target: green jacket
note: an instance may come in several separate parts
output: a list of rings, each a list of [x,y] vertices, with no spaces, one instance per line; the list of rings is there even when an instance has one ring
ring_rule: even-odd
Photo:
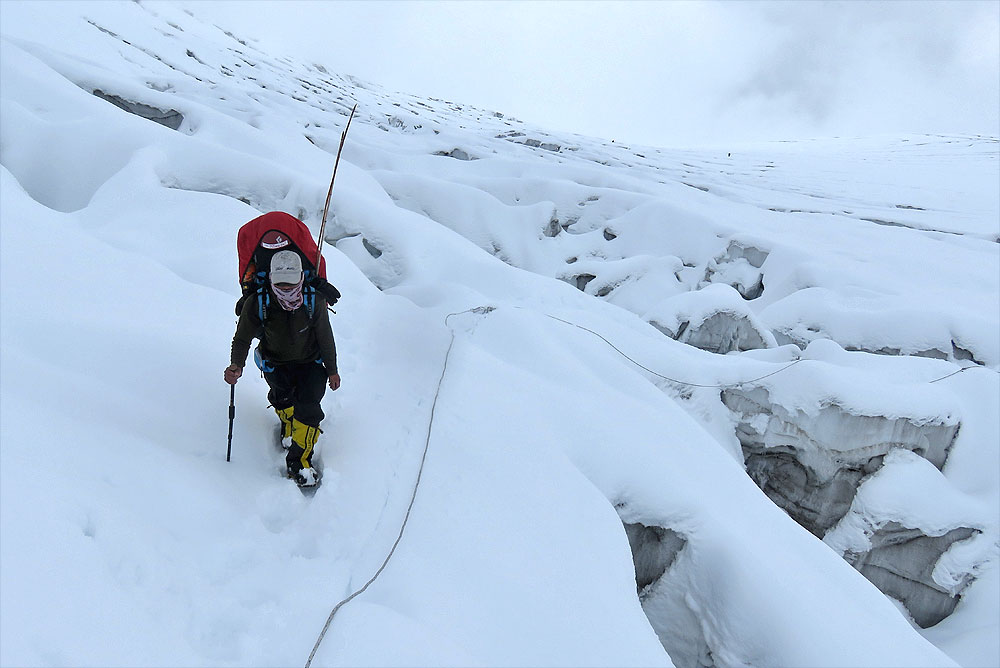
[[[304,305],[292,312],[284,311],[272,294],[264,323],[259,318],[258,295],[252,294],[244,302],[232,343],[231,363],[242,368],[254,339],[261,339],[260,351],[264,359],[274,364],[311,362],[321,358],[329,376],[338,373],[335,341],[329,319],[326,300],[320,295],[316,294],[313,317],[310,321],[307,309]]]

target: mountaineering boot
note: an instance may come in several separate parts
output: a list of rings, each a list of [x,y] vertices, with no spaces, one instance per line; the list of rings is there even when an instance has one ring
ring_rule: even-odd
[[[292,427],[292,443],[286,456],[288,477],[292,479],[300,486],[312,486],[318,484],[319,476],[311,461],[315,445],[321,432],[318,426],[306,425],[293,417],[291,421]]]
[[[281,444],[283,448],[288,449],[292,444],[292,426],[294,406],[283,409],[274,409],[281,422]]]

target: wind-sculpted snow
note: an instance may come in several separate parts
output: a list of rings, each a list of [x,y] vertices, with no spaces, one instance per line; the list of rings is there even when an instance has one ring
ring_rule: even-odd
[[[955,490],[930,463],[915,455],[896,448],[886,456],[884,466],[864,481],[852,502],[850,510],[823,539],[840,552],[881,589],[902,602],[921,628],[933,626],[953,612],[959,596],[979,572],[996,544],[997,536],[988,516],[965,496]]]
[[[727,390],[723,392],[723,403],[738,415],[739,425],[737,433],[743,448],[748,473],[770,498],[809,530],[821,536],[846,513],[862,477],[877,470],[888,453],[897,449],[909,450],[925,457],[937,466],[942,466],[958,430],[958,425],[922,416],[915,418],[856,415],[834,402],[822,406],[812,414],[790,409],[771,401],[767,390],[759,387],[748,390]]]
[[[768,253],[750,245],[744,245],[732,239],[724,253],[711,260],[706,269],[703,284],[714,283],[728,284],[739,292],[740,296],[747,300],[757,299],[764,291],[762,268]]]
[[[534,127],[501,112],[397,93],[336,73],[336,63],[296,63],[165,3],[0,3],[0,335],[0,521],[0,662],[4,665],[292,665],[304,661],[333,605],[370,578],[393,545],[412,493],[425,438],[431,438],[425,469],[403,540],[377,581],[338,613],[314,665],[946,666],[998,664],[999,455],[997,138],[902,136],[691,150],[630,147]],[[345,146],[326,230],[328,274],[344,295],[332,316],[344,386],[324,399],[323,487],[308,501],[279,473],[264,382],[248,369],[237,387],[232,462],[224,461],[228,389],[223,383],[238,293],[235,242],[238,226],[267,210],[287,210],[317,231],[345,116],[356,101],[359,109]],[[430,410],[449,348],[433,423]]]
[[[723,354],[730,352],[776,347],[775,338],[759,321],[735,289],[728,286],[714,284],[693,292],[686,292],[663,302],[642,317],[670,337],[711,352]]]

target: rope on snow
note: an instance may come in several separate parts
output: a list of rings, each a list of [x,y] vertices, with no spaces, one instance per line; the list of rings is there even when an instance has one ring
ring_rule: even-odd
[[[330,613],[323,628],[320,633],[305,664],[305,668],[310,668],[312,662],[319,647],[331,625],[336,613],[349,602],[366,591],[382,573],[399,545],[411,513],[421,481],[430,441],[437,403],[448,366],[452,349],[455,341],[455,334],[453,329],[445,358],[441,375],[438,382],[431,408],[424,448],[410,501],[395,541],[385,559],[372,577],[359,589],[335,605]],[[452,316],[470,312],[483,314],[491,312],[494,307],[479,307],[458,313],[449,314],[445,319],[446,326]]]
[[[377,579],[385,569],[400,543],[413,508],[422,477],[430,442],[436,408],[455,340],[455,331],[451,330],[451,336],[446,353],[441,375],[438,381],[431,408],[424,448],[412,494],[398,534],[388,554],[373,576],[360,588],[336,604],[332,609],[315,643],[305,664],[305,668],[310,668],[316,654],[338,611],[351,601],[366,591]],[[644,366],[629,356],[603,336],[596,332],[587,328],[551,315],[544,314],[553,319],[587,331],[603,340],[621,355],[636,365],[650,373],[672,382],[699,387],[725,387],[721,385],[702,385],[681,381],[664,376]],[[484,306],[449,314],[445,319],[446,327],[451,317],[467,313],[487,314],[496,309],[491,306]],[[798,359],[783,368],[753,380],[759,380],[783,371],[802,360]]]
[[[733,387],[744,384],[755,382],[777,374],[804,360],[801,358],[797,359],[777,370],[756,378],[735,383],[706,385],[679,380],[671,378],[650,369],[637,361],[624,352],[602,335],[586,327],[557,317],[549,314],[544,314],[548,317],[558,321],[586,331],[598,337],[610,346],[622,356],[637,366],[651,374],[671,382],[693,387],[710,388],[718,388]]]
[[[584,330],[598,337],[610,346],[621,355],[637,366],[649,373],[671,382],[694,387],[711,388],[719,388],[734,387],[755,382],[782,372],[805,359],[798,358],[780,369],[756,378],[735,383],[711,385],[705,385],[674,379],[663,375],[646,367],[625,353],[602,335],[586,327],[557,317],[549,314],[544,314],[548,317],[571,326]],[[999,373],[995,370],[981,365],[964,367],[946,375],[926,382],[934,383],[972,369],[983,369]]]
[[[349,602],[366,591],[382,573],[396,550],[401,540],[413,508],[421,480],[428,451],[438,399],[447,370],[451,352],[455,341],[455,332],[451,329],[451,338],[447,349],[441,374],[439,378],[431,408],[424,448],[411,498],[397,536],[387,556],[373,576],[359,589],[335,605],[328,617],[305,664],[305,668],[310,668],[317,651],[331,625],[336,613]],[[804,360],[800,358],[775,371],[753,379],[736,383],[708,385],[688,382],[671,378],[650,369],[629,356],[601,334],[584,326],[547,314],[543,314],[552,319],[588,332],[598,337],[610,346],[623,357],[647,372],[670,382],[694,387],[711,388],[732,387],[758,381],[782,372]],[[487,314],[496,309],[492,305],[449,314],[445,319],[446,327],[451,317],[467,313]],[[934,383],[970,369],[985,367],[973,366],[964,368],[928,382]]]
[[[965,367],[941,377],[935,379],[927,382],[934,383],[940,381],[960,373],[967,371],[971,369],[983,369],[996,372],[995,370],[988,367],[977,365]]]

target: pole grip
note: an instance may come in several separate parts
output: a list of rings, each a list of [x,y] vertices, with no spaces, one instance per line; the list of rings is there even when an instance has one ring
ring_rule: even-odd
[[[229,424],[228,435],[227,454],[226,461],[230,463],[234,419],[235,415],[235,384],[231,384],[229,412]]]

